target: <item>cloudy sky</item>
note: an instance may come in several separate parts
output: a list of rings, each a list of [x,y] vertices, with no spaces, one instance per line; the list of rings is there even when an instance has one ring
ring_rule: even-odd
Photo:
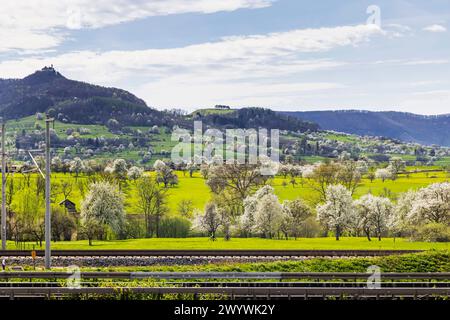
[[[2,0],[0,15],[0,78],[19,78],[50,64],[67,77],[103,85],[124,88],[144,99],[149,106],[160,108],[183,108],[189,110],[223,104],[236,107],[259,106],[282,110],[315,110],[348,109],[390,110],[429,114],[450,113],[450,2],[446,0],[349,0],[345,1],[267,0],[40,0],[30,1]]]

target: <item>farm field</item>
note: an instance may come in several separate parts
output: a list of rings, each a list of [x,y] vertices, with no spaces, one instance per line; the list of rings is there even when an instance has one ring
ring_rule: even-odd
[[[293,250],[297,249],[302,250],[336,250],[340,249],[347,250],[429,250],[433,249],[440,250],[449,250],[449,243],[412,242],[406,239],[398,238],[386,238],[379,241],[375,239],[369,242],[366,238],[360,237],[343,237],[337,242],[334,237],[318,238],[302,238],[286,240],[281,240],[254,238],[232,238],[229,242],[219,238],[215,241],[211,241],[204,237],[200,238],[162,238],[138,239],[107,241],[93,241],[93,246],[89,246],[87,240],[70,241],[66,242],[61,241],[52,243],[52,249],[57,250],[120,250],[133,249],[137,250],[141,249],[156,250],[184,250],[207,249],[227,250],[228,249],[240,250],[251,249],[280,249]],[[8,249],[15,249],[14,242],[8,242]],[[28,243],[27,248],[32,249],[35,243]],[[38,245],[34,249],[40,249]]]

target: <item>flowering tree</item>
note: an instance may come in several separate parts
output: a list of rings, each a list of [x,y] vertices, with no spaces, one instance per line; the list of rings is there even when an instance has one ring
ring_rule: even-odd
[[[82,160],[78,157],[75,157],[70,163],[70,171],[74,173],[75,173],[75,177],[77,178],[80,173],[83,172],[84,168],[84,164]]]
[[[274,193],[274,189],[270,185],[266,185],[261,188],[252,196],[247,197],[244,201],[244,213],[241,218],[242,225],[246,230],[260,233],[267,237],[271,238],[279,229],[281,225],[283,216],[282,213],[282,207],[279,202],[278,199]]]
[[[222,217],[215,203],[210,202],[206,204],[205,209],[203,213],[197,211],[194,218],[193,227],[196,230],[206,232],[210,235],[210,239],[215,242],[216,238],[217,229],[218,230],[222,223]]]
[[[56,156],[54,156],[51,161],[52,169],[52,170],[57,171],[59,171],[61,168],[63,164],[63,163],[60,157]]]
[[[272,238],[280,228],[282,221],[282,207],[277,198],[275,194],[269,194],[261,199],[257,206],[257,209],[255,213],[255,226],[257,231],[261,233],[266,237]]]
[[[159,183],[163,183],[165,188],[166,188],[170,185],[174,185],[178,183],[178,176],[174,173],[173,173],[172,169],[168,166],[162,161],[161,160],[157,160],[154,164],[153,168],[156,172],[156,181]]]
[[[106,182],[98,182],[90,185],[88,194],[86,196],[81,205],[81,215],[82,221],[85,226],[94,226],[97,228],[99,224],[104,227],[108,226],[116,233],[120,232],[124,222],[125,214],[123,204],[123,194],[113,185]]]
[[[370,242],[370,235],[372,232],[376,234],[379,240],[381,240],[381,236],[383,232],[387,230],[391,217],[393,210],[393,206],[389,199],[382,197],[377,197],[370,194],[362,196],[358,201],[357,199],[354,203],[359,223],[359,225],[362,229]]]
[[[351,192],[341,185],[331,185],[327,187],[325,195],[326,199],[325,203],[317,206],[317,218],[322,224],[335,231],[336,240],[339,240],[341,234],[348,226],[353,218],[355,217],[354,212],[353,200],[351,194]]]
[[[414,202],[416,201],[417,195],[415,191],[409,190],[408,192],[402,193],[397,201],[397,203],[394,208],[393,213],[388,223],[388,227],[393,231],[397,233],[404,232],[408,231],[412,227],[412,222],[409,217],[408,217],[412,209]]]
[[[446,182],[442,183],[436,183],[421,189],[417,192],[417,196],[408,215],[408,218],[415,222],[422,223],[428,223],[432,222],[436,223],[440,223],[448,226],[450,223],[450,183]]]
[[[380,197],[372,197],[372,206],[371,219],[374,229],[379,241],[381,241],[381,237],[383,232],[387,230],[388,224],[393,211],[393,206],[391,202],[388,198]]]
[[[354,202],[355,210],[357,221],[356,227],[362,230],[366,236],[369,241],[372,241],[370,236],[373,230],[372,229],[373,225],[371,220],[372,208],[372,200],[373,196],[369,194],[363,196],[359,199]]]
[[[138,180],[143,174],[143,169],[139,168],[140,167],[133,166],[127,171],[127,175],[130,180]]]
[[[389,169],[385,169],[382,168],[378,169],[377,169],[375,173],[375,177],[378,179],[381,179],[383,183],[386,179],[388,179],[392,178],[392,173]]]

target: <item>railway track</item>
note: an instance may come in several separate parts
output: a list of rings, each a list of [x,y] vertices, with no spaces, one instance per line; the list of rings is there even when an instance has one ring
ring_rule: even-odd
[[[80,281],[77,287],[67,287],[63,280],[68,278],[71,274],[64,272],[0,272],[0,298],[15,299],[29,298],[31,299],[68,298],[79,295],[84,295],[96,297],[105,297],[121,295],[130,298],[139,298],[143,295],[148,295],[152,298],[159,298],[167,294],[191,294],[195,298],[203,294],[218,296],[228,299],[323,299],[332,297],[349,298],[393,298],[397,297],[415,299],[419,299],[450,296],[450,273],[386,273],[381,275],[381,281],[376,288],[367,288],[367,273],[333,273],[257,272],[83,272],[79,274]],[[156,281],[150,283],[152,287],[144,286],[136,281],[148,279]],[[105,286],[105,282],[97,281],[101,279],[109,279]],[[135,285],[130,287],[130,280]]]
[[[164,295],[171,294],[189,294],[194,296],[194,299],[201,295],[215,295],[230,299],[293,299],[309,299],[313,298],[324,299],[332,297],[351,298],[390,298],[400,298],[423,299],[437,297],[446,297],[450,296],[450,288],[378,288],[374,289],[365,287],[288,287],[281,288],[277,287],[165,287],[83,287],[79,288],[57,287],[10,287],[8,288],[0,288],[0,298],[14,299],[27,298],[37,298],[41,299],[70,297],[80,295],[93,295],[99,297],[125,295],[132,299],[137,297],[131,295],[152,295],[153,298],[158,298]]]
[[[321,257],[326,256],[337,257],[360,256],[379,256],[396,255],[421,252],[423,250],[52,250],[51,255],[57,257],[139,257],[231,257]],[[31,250],[0,250],[0,256],[9,257],[31,257]],[[46,253],[42,250],[36,250],[36,257],[43,257]]]
[[[362,288],[367,287],[367,283],[362,281],[358,282],[263,282],[257,281],[259,282],[168,282],[160,283],[160,286],[173,287],[203,288],[205,287],[228,288],[239,288],[243,287],[250,288],[268,287],[273,288]],[[381,288],[450,288],[450,282],[423,282],[385,282],[381,283]],[[26,288],[30,287],[35,288],[63,288],[68,286],[63,282],[0,282],[0,288]],[[98,282],[84,281],[80,283],[80,287],[98,287]],[[116,282],[114,287],[124,287],[126,283],[120,282]]]

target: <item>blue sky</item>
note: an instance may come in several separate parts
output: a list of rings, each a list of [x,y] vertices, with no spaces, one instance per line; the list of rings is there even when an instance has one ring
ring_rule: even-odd
[[[20,3],[10,0],[3,0],[0,15],[0,78],[22,77],[51,63],[67,77],[107,86],[121,87],[134,93],[156,108],[183,108],[189,110],[223,104],[239,107],[258,106],[281,110],[319,110],[342,109],[391,110],[427,114],[450,113],[450,2],[446,0],[401,0],[379,1],[349,0],[343,1],[261,0],[97,0],[39,0]],[[366,13],[370,5],[378,6]]]

